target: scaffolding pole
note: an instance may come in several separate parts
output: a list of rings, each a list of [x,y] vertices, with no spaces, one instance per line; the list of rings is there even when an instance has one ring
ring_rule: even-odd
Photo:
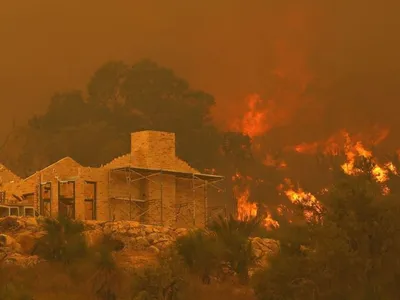
[[[109,216],[109,221],[114,221],[112,220],[111,205],[111,194],[110,190],[111,184],[111,173],[113,172],[112,168],[110,171],[109,169],[108,176],[108,187],[107,191],[108,197]]]
[[[161,170],[160,175],[160,218],[162,227],[164,225],[163,210],[164,205],[163,200],[163,174]]]
[[[205,210],[204,214],[205,220],[205,227],[207,227],[208,223],[208,189],[207,182],[208,181],[204,180],[204,204]]]
[[[216,183],[223,181],[225,179],[221,179],[210,182],[201,178],[200,178],[194,174],[193,174],[192,178],[193,200],[193,211],[194,209],[193,217],[194,221],[198,212],[197,213],[195,193],[196,189],[202,188],[203,190],[203,197],[204,211],[203,215],[204,219],[204,226],[207,226],[209,217],[208,214],[209,205],[208,196],[208,189],[210,186],[214,188],[219,192],[224,191],[224,190],[217,186]],[[198,180],[202,182],[198,185],[196,185],[196,180]],[[193,225],[196,225],[195,221]]]
[[[144,174],[137,171],[129,167],[125,168],[110,170],[109,175],[109,182],[108,197],[109,201],[110,215],[115,208],[111,204],[111,200],[114,199],[115,200],[125,198],[124,201],[129,201],[129,216],[129,220],[132,220],[133,215],[132,208],[132,202],[144,202],[147,206],[150,202],[155,204],[155,206],[159,206],[160,202],[162,202],[162,183],[161,178],[157,182],[151,178],[162,174],[161,171],[156,173],[148,174]],[[145,202],[145,199],[133,199],[131,189],[131,184],[141,180],[146,180],[147,182],[151,182],[157,185],[160,185],[161,191],[160,195],[160,199],[154,199],[155,201],[150,200]],[[117,197],[112,194],[113,186],[113,179],[111,175],[117,173],[118,170],[120,173],[125,174],[126,183],[128,187],[128,191],[124,193],[126,197]],[[145,221],[144,223],[161,225],[159,224],[163,222],[162,215],[162,205],[161,203],[160,215],[160,219],[157,220],[157,217],[153,216],[150,214],[153,207],[149,207],[145,208],[139,206],[135,204],[137,208],[141,210],[141,213],[138,215],[135,214],[134,218],[138,217],[147,216],[148,221]],[[137,175],[137,178],[133,178],[132,174],[133,175]],[[140,193],[142,192],[139,186],[139,189]],[[125,214],[128,214],[128,212],[125,211]]]
[[[195,186],[195,176],[193,173],[192,178],[192,197],[193,213],[193,226],[197,225],[196,224],[196,203]]]
[[[172,217],[178,223],[178,215],[181,215],[182,204],[179,208],[173,203],[165,203],[165,196],[164,191],[165,181],[164,174],[173,176],[177,179],[184,178],[191,180],[192,200],[188,199],[187,206],[188,211],[186,224],[192,223],[192,226],[200,225],[197,219],[200,215],[204,222],[204,226],[208,225],[210,216],[209,211],[209,188],[214,188],[219,192],[225,190],[217,185],[217,183],[223,181],[223,177],[216,176],[209,179],[203,174],[183,173],[171,171],[135,168],[129,167],[122,167],[110,170],[109,175],[109,186],[108,193],[110,213],[110,220],[112,214],[115,214],[115,209],[119,209],[117,203],[112,204],[112,200],[120,200],[129,201],[129,219],[136,218],[136,213],[133,217],[133,201],[141,211],[140,216],[147,215],[149,220],[142,220],[146,223],[164,225],[166,224],[166,218]],[[142,180],[146,182],[151,183],[160,188],[159,199],[148,200],[143,207],[135,203],[141,199],[133,199],[130,185],[135,182]],[[115,179],[113,175],[117,174],[117,170],[124,174],[127,180],[128,190],[113,188]],[[202,200],[196,198],[199,187],[203,192],[203,204],[199,205]],[[152,188],[146,187],[146,184],[145,189],[149,195],[155,195],[151,192]],[[166,209],[169,209],[170,204],[174,215],[167,213]],[[204,212],[199,211],[199,207],[204,208]],[[153,209],[160,209],[159,213]],[[155,176],[159,177],[156,179],[152,178]],[[132,173],[137,176],[132,177]],[[137,188],[141,191],[141,187]],[[126,197],[119,197],[124,195]]]

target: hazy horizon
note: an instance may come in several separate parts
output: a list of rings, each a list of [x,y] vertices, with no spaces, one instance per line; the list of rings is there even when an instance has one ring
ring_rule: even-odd
[[[0,34],[2,41],[0,52],[0,95],[3,111],[0,129],[0,141],[9,132],[14,117],[20,125],[34,113],[43,113],[54,92],[75,89],[83,89],[96,69],[108,60],[121,60],[132,64],[144,58],[148,58],[172,70],[189,82],[192,87],[206,91],[215,96],[217,104],[214,115],[217,124],[221,125],[240,115],[244,108],[244,99],[248,94],[259,93],[263,98],[274,101],[279,111],[292,111],[280,126],[289,126],[310,128],[310,122],[327,131],[335,127],[351,127],[354,122],[358,127],[368,124],[378,124],[393,128],[400,124],[396,109],[399,105],[400,61],[397,56],[400,51],[399,19],[400,3],[396,1],[386,1],[379,5],[359,1],[337,1],[333,4],[324,4],[320,1],[307,0],[297,1],[254,1],[245,4],[241,1],[202,1],[198,3],[183,1],[154,2],[124,1],[72,1],[58,3],[47,0],[31,2],[3,1],[0,13]],[[309,90],[313,97],[303,97]],[[362,105],[361,111],[354,109]]]

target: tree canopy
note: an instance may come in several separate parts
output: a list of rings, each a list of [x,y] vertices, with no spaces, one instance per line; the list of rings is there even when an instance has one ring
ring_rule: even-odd
[[[251,140],[240,133],[222,132],[213,125],[210,111],[215,103],[213,96],[206,92],[192,88],[187,81],[179,77],[171,70],[148,60],[144,60],[132,65],[119,61],[107,62],[98,68],[88,81],[85,91],[74,90],[57,92],[53,96],[44,114],[32,116],[27,126],[16,129],[0,152],[0,161],[20,176],[25,177],[66,156],[70,156],[82,165],[96,167],[130,151],[130,132],[142,130],[155,130],[170,131],[176,134],[176,152],[178,156],[200,171],[215,169],[221,174],[226,176],[226,191],[232,191],[232,183],[230,179],[237,172],[248,175],[253,179],[264,178],[262,185],[259,181],[247,182],[252,191],[249,201],[273,201],[276,197],[276,187],[283,179],[274,166],[265,166],[262,160],[252,155]],[[230,201],[234,197],[226,196]]]
[[[68,154],[84,165],[97,166],[108,161],[117,156],[129,152],[129,132],[146,129],[172,131],[177,135],[177,153],[196,167],[201,169],[212,166],[216,159],[221,136],[211,122],[210,109],[215,103],[214,98],[209,94],[191,88],[187,82],[176,75],[169,69],[159,66],[150,60],[143,60],[132,66],[116,61],[106,63],[95,72],[87,85],[87,91],[66,91],[56,93],[51,99],[46,112],[42,115],[33,116],[29,121],[29,126],[22,129],[9,141],[10,149],[21,143],[23,145],[16,159],[12,159],[11,166],[22,175],[27,175],[34,170],[40,169]],[[38,155],[49,159],[37,159]],[[3,156],[10,153],[5,149]]]

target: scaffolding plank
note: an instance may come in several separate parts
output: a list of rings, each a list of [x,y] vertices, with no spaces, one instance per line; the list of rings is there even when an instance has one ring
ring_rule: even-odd
[[[183,178],[191,178],[195,177],[201,180],[214,181],[219,181],[224,179],[224,176],[208,174],[196,173],[182,172],[173,170],[157,169],[151,169],[127,166],[125,167],[114,168],[111,170],[116,171],[127,171],[131,170],[137,172],[141,172],[153,174],[154,173],[159,173],[173,175]]]

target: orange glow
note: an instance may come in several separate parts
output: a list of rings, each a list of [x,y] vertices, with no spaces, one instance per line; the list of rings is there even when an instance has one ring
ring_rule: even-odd
[[[231,129],[242,133],[252,138],[256,136],[260,136],[270,129],[270,127],[267,123],[266,116],[267,112],[266,108],[262,110],[258,108],[263,104],[263,101],[258,94],[250,94],[246,99],[247,107],[247,111],[240,120],[237,120],[232,124]]]
[[[280,41],[275,44],[280,59],[274,73],[275,77],[283,82],[290,82],[294,88],[287,92],[284,88],[273,92],[271,97],[265,102],[258,94],[250,94],[246,99],[247,108],[242,117],[231,123],[230,129],[248,136],[251,140],[251,150],[265,166],[281,169],[287,168],[287,164],[282,158],[278,158],[263,150],[260,140],[255,138],[265,135],[272,128],[289,122],[295,111],[303,104],[310,100],[301,96],[314,77],[309,73],[302,54],[293,53],[285,42]],[[397,170],[391,162],[380,164],[373,155],[372,151],[365,147],[365,140],[369,146],[381,143],[388,136],[389,130],[375,126],[369,132],[369,138],[359,135],[351,135],[345,130],[340,130],[325,140],[308,143],[303,142],[285,149],[304,154],[314,154],[321,153],[336,156],[343,153],[346,160],[341,166],[343,172],[349,175],[360,174],[361,170],[355,166],[357,158],[362,157],[369,159],[372,164],[372,175],[377,182],[381,184],[383,194],[388,194],[390,190],[385,183],[388,179],[389,173],[397,174]],[[237,202],[237,218],[243,220],[250,217],[256,217],[258,213],[257,203],[249,202],[251,191],[248,183],[253,178],[240,174],[234,174],[232,181],[241,180],[242,185],[234,187],[234,192]],[[288,179],[277,188],[294,204],[300,204],[306,208],[321,208],[315,196],[299,187],[295,188]],[[264,221],[266,227],[278,227],[278,223],[272,219],[271,214],[267,211]],[[309,212],[305,211],[305,216],[308,220],[313,217]],[[325,194],[328,190],[324,188],[318,195]]]
[[[342,170],[349,175],[356,175],[361,173],[362,171],[355,166],[356,159],[362,157],[369,159],[372,164],[372,175],[377,182],[382,184],[382,194],[388,194],[390,190],[385,184],[388,179],[389,173],[397,174],[397,171],[392,162],[388,162],[382,165],[378,163],[371,150],[367,149],[363,144],[361,136],[351,136],[346,130],[341,130],[325,141],[306,143],[302,143],[291,148],[298,153],[307,154],[314,154],[321,150],[324,154],[335,155],[343,152],[346,157],[346,162],[341,165]],[[371,136],[368,140],[371,145],[376,145],[384,140],[388,136],[389,130],[385,128],[383,129],[374,126]]]
[[[282,169],[287,167],[287,163],[284,160],[274,159],[272,155],[268,154],[266,154],[263,163],[266,166],[270,166],[275,167],[279,169]]]
[[[267,228],[277,228],[279,227],[279,223],[275,220],[272,218],[271,214],[267,212],[267,216],[264,219],[264,226]]]
[[[244,220],[250,217],[256,217],[257,215],[257,204],[255,203],[251,203],[247,200],[249,200],[250,192],[249,187],[245,185],[244,187],[234,186],[233,192],[237,202],[237,218],[240,220]],[[232,177],[233,182],[234,181],[246,179],[251,181],[251,177],[242,177],[241,174],[237,173]]]
[[[245,220],[251,218],[257,217],[258,213],[258,208],[257,203],[253,203],[249,202],[250,192],[249,186],[244,185],[246,186],[241,188],[238,186],[234,186],[234,195],[236,199],[237,203],[237,218],[240,220]],[[262,224],[267,228],[275,228],[279,226],[278,222],[272,218],[271,214],[267,212]],[[232,177],[232,181],[243,180],[247,180],[249,181],[253,179],[248,176],[244,177],[237,173]],[[261,180],[256,180],[256,182],[263,182],[262,178]]]
[[[366,149],[360,140],[352,144],[352,142],[349,135],[347,133],[346,138],[345,152],[347,161],[341,166],[344,172],[349,175],[359,174],[362,171],[355,167],[355,159],[358,157],[363,157],[371,160],[372,164],[373,162],[372,174],[376,181],[380,183],[383,183],[387,181],[389,172],[396,172],[394,165],[390,161],[382,166],[378,164],[376,160],[373,156],[372,151]],[[385,186],[383,188],[386,193],[390,190]]]
[[[206,169],[208,168],[204,169],[204,173],[209,174],[216,175],[217,173],[216,169],[214,168]]]
[[[292,203],[305,205],[306,206],[311,206],[317,204],[318,202],[316,198],[312,193],[306,192],[301,188],[300,187],[296,188],[294,186],[291,181],[291,180],[286,178],[284,183],[279,186],[278,185],[278,190],[283,191],[283,192],[288,198]]]
[[[257,207],[256,203],[249,203],[248,201],[250,194],[250,192],[248,188],[243,191],[244,192],[238,193],[236,193],[238,210],[238,219],[243,220],[250,217],[256,217],[257,215]]]

